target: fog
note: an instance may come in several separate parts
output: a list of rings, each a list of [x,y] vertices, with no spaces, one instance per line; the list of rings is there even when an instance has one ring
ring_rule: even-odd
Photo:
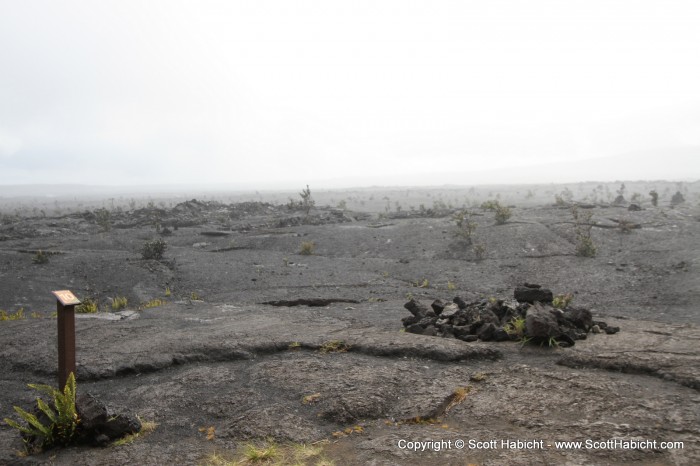
[[[593,1],[385,2],[263,1],[240,2],[22,1],[0,0],[0,184],[51,184],[124,185],[223,184],[235,189],[294,189],[309,183],[317,187],[565,182],[628,179],[699,179],[700,175],[700,6],[698,2]]]

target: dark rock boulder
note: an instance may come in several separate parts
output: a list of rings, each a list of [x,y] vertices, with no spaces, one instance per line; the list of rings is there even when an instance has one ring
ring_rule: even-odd
[[[591,312],[587,309],[583,308],[570,308],[565,310],[563,314],[564,319],[565,319],[574,325],[578,329],[588,332],[593,325],[593,320]]]
[[[553,294],[551,290],[537,286],[537,289],[532,285],[527,286],[523,285],[524,286],[517,286],[514,291],[514,297],[517,301],[522,303],[525,302],[533,305],[535,302],[550,303],[553,301]]]
[[[436,299],[431,305],[431,306],[433,310],[436,315],[440,315],[443,311],[445,307],[445,303],[441,300],[440,299]]]
[[[492,323],[485,323],[478,329],[477,334],[478,338],[483,341],[490,341],[494,339],[494,335],[496,331],[496,326]]]
[[[78,428],[78,442],[104,446],[109,442],[129,434],[138,433],[141,429],[141,423],[135,416],[125,413],[114,415],[110,413],[105,405],[91,394],[81,394],[76,397],[76,407],[80,421]]]
[[[546,339],[559,336],[563,333],[555,317],[550,310],[552,308],[546,308],[540,305],[536,305],[529,309],[526,318],[526,333],[529,337],[537,339]]]
[[[424,318],[428,312],[428,308],[416,300],[412,299],[404,305],[404,309],[405,308],[415,316],[420,318]]]
[[[640,211],[643,209],[637,204],[633,203],[628,206],[628,210],[631,211]]]

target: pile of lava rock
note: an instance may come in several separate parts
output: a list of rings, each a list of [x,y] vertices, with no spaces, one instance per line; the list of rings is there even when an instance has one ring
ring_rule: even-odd
[[[433,302],[430,308],[413,299],[403,305],[413,315],[403,318],[402,322],[407,332],[424,335],[454,338],[469,342],[478,340],[487,341],[519,341],[567,347],[574,346],[575,340],[586,339],[588,332],[613,334],[619,332],[619,327],[608,326],[605,322],[594,321],[591,312],[587,309],[569,305],[564,310],[553,307],[553,292],[538,285],[526,283],[515,288],[514,299],[508,302],[498,299],[484,299],[468,303],[458,297],[454,298],[452,303],[446,303],[438,299]]]

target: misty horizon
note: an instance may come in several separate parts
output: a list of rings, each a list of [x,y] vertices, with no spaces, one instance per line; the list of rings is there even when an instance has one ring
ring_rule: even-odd
[[[0,24],[0,156],[1,185],[74,184],[104,186],[225,185],[237,189],[295,189],[308,183],[322,189],[370,186],[433,186],[635,180],[700,180],[700,5],[694,2],[531,2],[501,1],[475,5],[452,2],[257,2],[250,4],[209,1],[195,3],[135,2],[5,2]]]

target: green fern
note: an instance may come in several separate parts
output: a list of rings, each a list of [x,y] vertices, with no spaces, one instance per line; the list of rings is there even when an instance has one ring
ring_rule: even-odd
[[[28,412],[19,407],[15,406],[13,410],[28,424],[22,425],[14,420],[5,418],[5,423],[18,430],[27,438],[36,438],[41,449],[45,449],[58,445],[66,446],[74,440],[77,425],[79,421],[75,403],[76,395],[76,384],[74,374],[71,373],[65,386],[62,391],[43,384],[28,384],[29,387],[45,394],[53,399],[54,407],[49,406],[42,398],[37,398],[37,408],[45,415],[49,422],[47,425],[43,424],[36,415]]]

